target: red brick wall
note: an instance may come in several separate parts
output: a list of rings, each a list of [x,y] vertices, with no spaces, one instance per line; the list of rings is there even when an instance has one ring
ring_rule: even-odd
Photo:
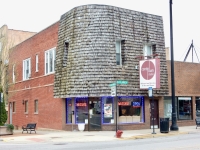
[[[64,107],[65,101],[62,99],[57,99],[53,98],[53,94],[54,74],[45,75],[44,71],[45,67],[45,59],[44,61],[45,55],[45,51],[57,46],[58,36],[58,29],[59,23],[57,22],[25,41],[16,46],[12,51],[10,55],[9,68],[9,83],[11,83],[9,89],[9,102],[15,102],[16,108],[16,112],[13,113],[12,123],[21,127],[21,126],[30,122],[36,122],[38,127],[46,128],[59,129],[63,129],[65,122],[65,118]],[[31,58],[31,77],[28,81],[23,81],[23,60],[28,59],[26,58]],[[16,83],[12,85],[12,67],[14,63],[16,67],[15,73],[16,75]],[[40,71],[36,72],[35,59],[36,54],[38,54],[39,60],[39,70]],[[34,100],[38,99],[38,114],[34,114]],[[25,105],[21,104],[23,100],[28,100],[28,114],[25,114]]]

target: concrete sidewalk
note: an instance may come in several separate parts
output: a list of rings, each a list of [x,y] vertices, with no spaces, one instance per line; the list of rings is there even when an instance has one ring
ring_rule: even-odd
[[[182,134],[186,134],[194,132],[199,132],[200,134],[200,128],[196,129],[196,126],[186,126],[182,127],[179,127],[179,131],[170,131],[167,133],[160,133],[160,129],[155,129],[156,134],[152,134],[153,129],[132,130],[124,130],[121,138],[116,138],[115,135],[115,131],[86,131],[82,132],[78,131],[70,131],[50,130],[37,130],[37,133],[32,132],[31,134],[24,132],[24,134],[20,133],[23,131],[19,130],[14,130],[14,134],[12,135],[1,136],[0,138],[2,141],[0,142],[19,143],[38,143],[36,142],[43,143],[51,143],[64,142],[62,143],[71,142],[84,142],[101,141],[105,141],[124,140],[128,140],[133,139],[131,140],[137,139],[150,138],[154,138],[164,136],[170,136]]]

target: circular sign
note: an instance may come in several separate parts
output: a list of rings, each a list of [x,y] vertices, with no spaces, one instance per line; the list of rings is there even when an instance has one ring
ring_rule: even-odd
[[[155,68],[154,64],[150,61],[146,61],[142,64],[141,69],[141,74],[144,79],[148,80],[152,79],[155,73]]]

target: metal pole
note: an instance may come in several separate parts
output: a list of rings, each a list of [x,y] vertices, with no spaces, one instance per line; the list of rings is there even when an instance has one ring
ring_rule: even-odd
[[[116,110],[115,108],[116,114],[115,113],[116,117],[116,134],[117,132],[118,128],[118,124],[117,120],[118,122],[117,115],[118,113],[117,112],[118,108],[117,110],[118,106],[118,102],[117,93],[117,80],[116,82],[116,86],[115,84],[116,88],[116,93],[115,97],[116,105]]]
[[[174,63],[173,48],[173,30],[172,15],[172,0],[168,1],[170,2],[170,40],[171,56],[171,84],[172,100],[172,124],[170,128],[170,130],[175,131],[177,131],[178,130],[177,121],[176,109],[175,94],[174,73]]]
[[[153,92],[153,88],[152,90],[152,102],[151,109],[152,107],[152,112],[153,126],[153,130],[152,134],[157,134],[155,133],[154,122],[154,112],[155,108],[154,101]]]

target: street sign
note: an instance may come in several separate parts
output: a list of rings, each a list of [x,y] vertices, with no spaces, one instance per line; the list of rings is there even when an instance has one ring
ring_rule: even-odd
[[[111,87],[116,86],[116,83],[112,83],[108,85]]]
[[[152,97],[153,95],[153,88],[151,87],[148,88],[148,93],[149,97]]]
[[[117,84],[128,84],[128,81],[124,80],[119,80],[118,79]]]
[[[111,89],[111,96],[116,96],[116,86],[112,86]]]

